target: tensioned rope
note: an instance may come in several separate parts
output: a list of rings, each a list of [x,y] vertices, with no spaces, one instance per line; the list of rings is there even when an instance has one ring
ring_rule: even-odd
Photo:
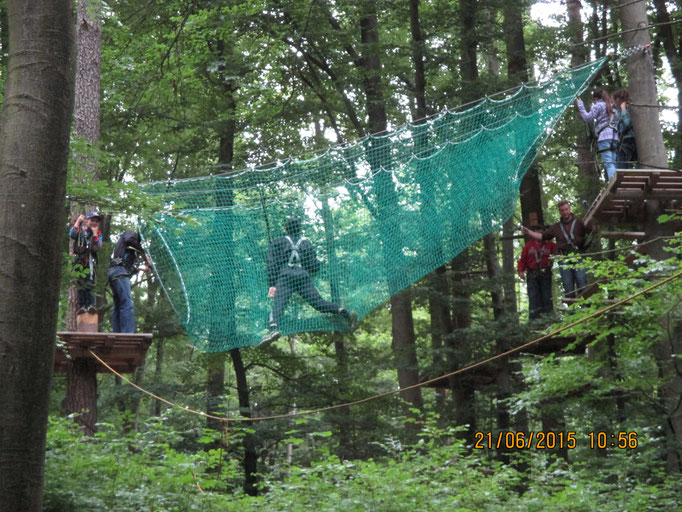
[[[467,372],[475,368],[519,352],[526,348],[551,338],[558,334],[605,314],[614,309],[673,281],[682,277],[682,270],[638,292],[600,309],[580,319],[558,328],[549,333],[524,344],[474,363],[462,368],[416,384],[374,395],[361,399],[349,402],[312,409],[283,414],[258,417],[227,417],[214,415],[188,408],[161,397],[139,386],[109,366],[101,357],[91,350],[92,356],[111,372],[135,388],[153,398],[161,401],[172,407],[177,408],[190,413],[220,421],[227,425],[231,422],[249,422],[279,419],[315,414],[345,407],[349,407],[431,384],[450,377]]]

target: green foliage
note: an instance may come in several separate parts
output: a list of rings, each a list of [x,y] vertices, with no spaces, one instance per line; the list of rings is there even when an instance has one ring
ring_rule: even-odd
[[[218,450],[200,451],[192,455],[172,448],[180,435],[160,422],[146,425],[146,433],[120,437],[106,425],[101,426],[102,432],[92,439],[83,439],[71,420],[51,420],[48,441],[45,510],[50,512],[73,511],[230,511],[273,510],[374,511],[455,510],[524,511],[563,510],[567,511],[636,510],[673,510],[682,487],[679,479],[666,477],[660,470],[652,471],[652,461],[644,461],[637,451],[614,451],[600,464],[567,466],[564,462],[553,462],[538,451],[523,455],[531,462],[532,471],[524,475],[509,466],[483,458],[480,451],[468,453],[462,442],[453,437],[457,431],[435,427],[437,417],[431,416],[417,445],[405,447],[389,438],[379,444],[385,455],[363,460],[341,460],[336,456],[322,453],[308,466],[289,465],[282,480],[264,479],[261,488],[267,493],[261,497],[246,497],[237,491],[224,489],[224,480],[239,470],[236,458],[220,462]],[[327,432],[319,432],[316,436],[329,437]]]
[[[217,506],[228,502],[226,495],[217,491],[223,488],[225,479],[237,471],[237,460],[223,461],[218,450],[200,451],[194,454],[183,453],[171,448],[178,440],[178,433],[164,426],[161,421],[145,425],[145,433],[122,436],[109,425],[99,424],[100,432],[93,438],[83,438],[76,425],[69,419],[50,419],[46,457],[46,481],[44,510],[52,512],[71,511],[129,511],[133,512],[163,510],[171,511],[220,510]]]
[[[393,396],[309,417],[258,422],[247,428],[231,424],[222,452],[223,433],[207,430],[205,418],[160,405],[161,419],[154,417],[157,403],[107,374],[98,378],[100,435],[85,439],[69,421],[52,418],[48,440],[46,511],[143,510],[538,510],[677,510],[681,491],[679,480],[667,477],[661,462],[668,446],[662,429],[670,407],[662,398],[661,359],[656,352],[669,341],[667,327],[680,321],[680,285],[673,283],[571,332],[590,343],[590,356],[515,357],[513,375],[524,383],[507,398],[497,382],[480,384],[481,377],[463,374],[461,382],[476,389],[469,405],[478,428],[495,431],[507,405],[513,420],[538,432],[546,415],[556,416],[579,435],[580,443],[566,462],[539,450],[513,454],[508,465],[495,450],[474,450],[461,442],[471,432],[452,427],[460,396],[422,389],[426,407],[441,411],[441,418],[427,414],[415,445],[405,431],[404,404]],[[72,201],[114,213],[112,232],[132,224],[129,213],[151,220],[157,213],[171,217],[173,236],[200,230],[205,219],[176,212],[191,201],[181,196],[172,209],[140,188],[138,184],[207,176],[317,151],[367,135],[363,74],[350,50],[361,52],[358,1],[288,2],[265,0],[141,2],[114,0],[105,4],[103,41],[101,145],[97,148],[72,139],[72,153],[98,162],[100,181],[93,183],[81,160],[71,160],[68,190]],[[304,333],[263,350],[241,350],[247,371],[252,414],[263,416],[351,401],[397,389],[389,304],[368,312],[355,336]],[[503,8],[523,9],[527,53],[536,78],[567,68],[572,49],[564,28],[547,27],[527,19],[528,2],[472,2],[478,23],[471,33],[480,51],[479,81],[463,84],[459,71],[463,30],[458,0],[420,2],[426,66],[427,107],[430,113],[519,84],[483,64],[483,56],[505,67]],[[489,294],[501,284],[485,278],[482,244],[476,242],[468,249],[467,268],[447,269],[444,299],[450,315],[470,310],[472,328],[455,330],[439,347],[428,301],[435,293],[427,278],[412,290],[419,377],[431,360],[443,358],[430,378],[498,353],[501,341],[513,345],[536,337],[535,325],[520,326],[512,314],[495,320]],[[156,335],[147,357],[143,386],[165,398],[200,411],[206,409],[209,366],[192,345],[156,282],[135,281],[134,298],[140,329]],[[378,1],[384,90],[390,127],[412,120],[415,100],[408,2]],[[573,144],[585,127],[570,114],[558,123],[538,159],[548,211],[546,220],[556,220],[556,200],[583,197]],[[603,280],[602,293],[563,313],[564,323],[577,320],[679,268],[679,260],[655,263],[641,258],[628,268],[621,259],[603,263],[597,254],[589,264],[593,278]],[[638,450],[597,452],[586,445],[587,434],[598,429],[640,433]],[[262,497],[244,497],[242,462],[248,433],[257,451]],[[266,192],[282,202],[297,202],[325,182],[312,179],[311,187],[274,185]],[[227,370],[218,410],[235,416],[239,410],[235,373]],[[345,245],[352,229],[369,227],[373,217],[358,213],[334,220]],[[66,385],[65,374],[54,377],[51,412],[58,416]],[[406,204],[420,204],[419,185],[403,191]],[[200,274],[201,301],[211,304],[207,274]],[[74,277],[70,260],[64,258],[64,282]],[[101,331],[109,329],[107,305],[103,306]],[[233,133],[234,153],[228,163],[225,149]],[[465,204],[455,218],[480,211]],[[449,237],[452,223],[434,224]],[[97,294],[106,295],[100,270]],[[213,242],[207,236],[198,240],[202,249]],[[309,235],[324,245],[322,231]],[[229,316],[222,309],[212,316],[221,320]],[[126,433],[126,420],[134,420],[132,433]],[[670,252],[679,258],[682,250],[678,244]],[[106,240],[101,255],[112,251]],[[416,215],[409,221],[423,227]],[[204,270],[216,262],[202,261]]]

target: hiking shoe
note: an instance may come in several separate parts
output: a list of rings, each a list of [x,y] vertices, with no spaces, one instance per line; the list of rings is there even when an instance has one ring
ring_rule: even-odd
[[[97,309],[94,305],[90,305],[87,309],[87,313],[92,314],[97,314]]]
[[[281,332],[277,330],[276,325],[267,333],[259,343],[258,348],[262,348],[269,345],[281,337]]]
[[[84,307],[81,307],[77,310],[76,315],[80,315],[86,313],[87,311],[88,310]]]

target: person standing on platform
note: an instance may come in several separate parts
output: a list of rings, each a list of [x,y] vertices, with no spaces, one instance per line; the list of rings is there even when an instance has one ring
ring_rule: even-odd
[[[96,314],[94,290],[96,283],[96,276],[97,254],[102,245],[102,237],[99,229],[101,218],[97,212],[91,211],[85,215],[81,214],[74,223],[69,233],[74,242],[73,252],[74,256],[73,266],[78,274],[76,281],[79,308],[77,314],[87,313]]]
[[[578,257],[584,251],[586,238],[591,230],[587,228],[583,221],[572,213],[570,203],[564,199],[558,203],[560,221],[541,231],[534,231],[523,226],[521,231],[526,235],[538,241],[555,239],[558,253],[563,256],[571,256]],[[575,298],[586,290],[587,284],[586,270],[574,264],[567,264],[560,261],[559,270],[566,298]]]
[[[576,100],[577,107],[583,120],[587,122],[594,121],[594,128],[597,139],[597,143],[598,151],[607,174],[607,180],[609,180],[616,174],[616,153],[619,140],[618,131],[618,114],[612,103],[611,99],[608,93],[601,89],[595,89],[592,95],[594,101],[589,111],[586,111],[585,107],[581,99]]]
[[[553,309],[552,298],[552,257],[557,251],[556,244],[549,240],[536,240],[528,236],[517,266],[519,278],[526,280],[529,305],[529,320],[538,319],[541,315],[551,313]],[[538,232],[542,230],[542,226],[531,226],[531,229]]]
[[[111,323],[113,332],[126,333],[135,333],[135,326],[134,308],[130,277],[139,270],[150,272],[151,266],[149,259],[141,245],[139,233],[131,230],[126,230],[121,235],[115,246],[108,273],[108,281],[112,289],[113,301],[113,309]],[[138,258],[142,258],[146,265],[141,268],[136,266]]]
[[[614,107],[619,110],[619,114],[618,131],[620,136],[620,140],[617,152],[617,168],[626,169],[630,169],[634,167],[634,163],[637,162],[638,158],[635,134],[632,124],[628,106],[630,98],[627,89],[622,89],[615,92],[613,96],[614,102]]]

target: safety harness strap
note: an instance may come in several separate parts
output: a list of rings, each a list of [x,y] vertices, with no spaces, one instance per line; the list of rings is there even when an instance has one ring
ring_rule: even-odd
[[[300,238],[295,244],[289,235],[284,238],[286,238],[289,243],[291,247],[291,254],[287,265],[290,267],[301,267],[301,260],[299,252],[300,246],[304,239],[305,238]]]

